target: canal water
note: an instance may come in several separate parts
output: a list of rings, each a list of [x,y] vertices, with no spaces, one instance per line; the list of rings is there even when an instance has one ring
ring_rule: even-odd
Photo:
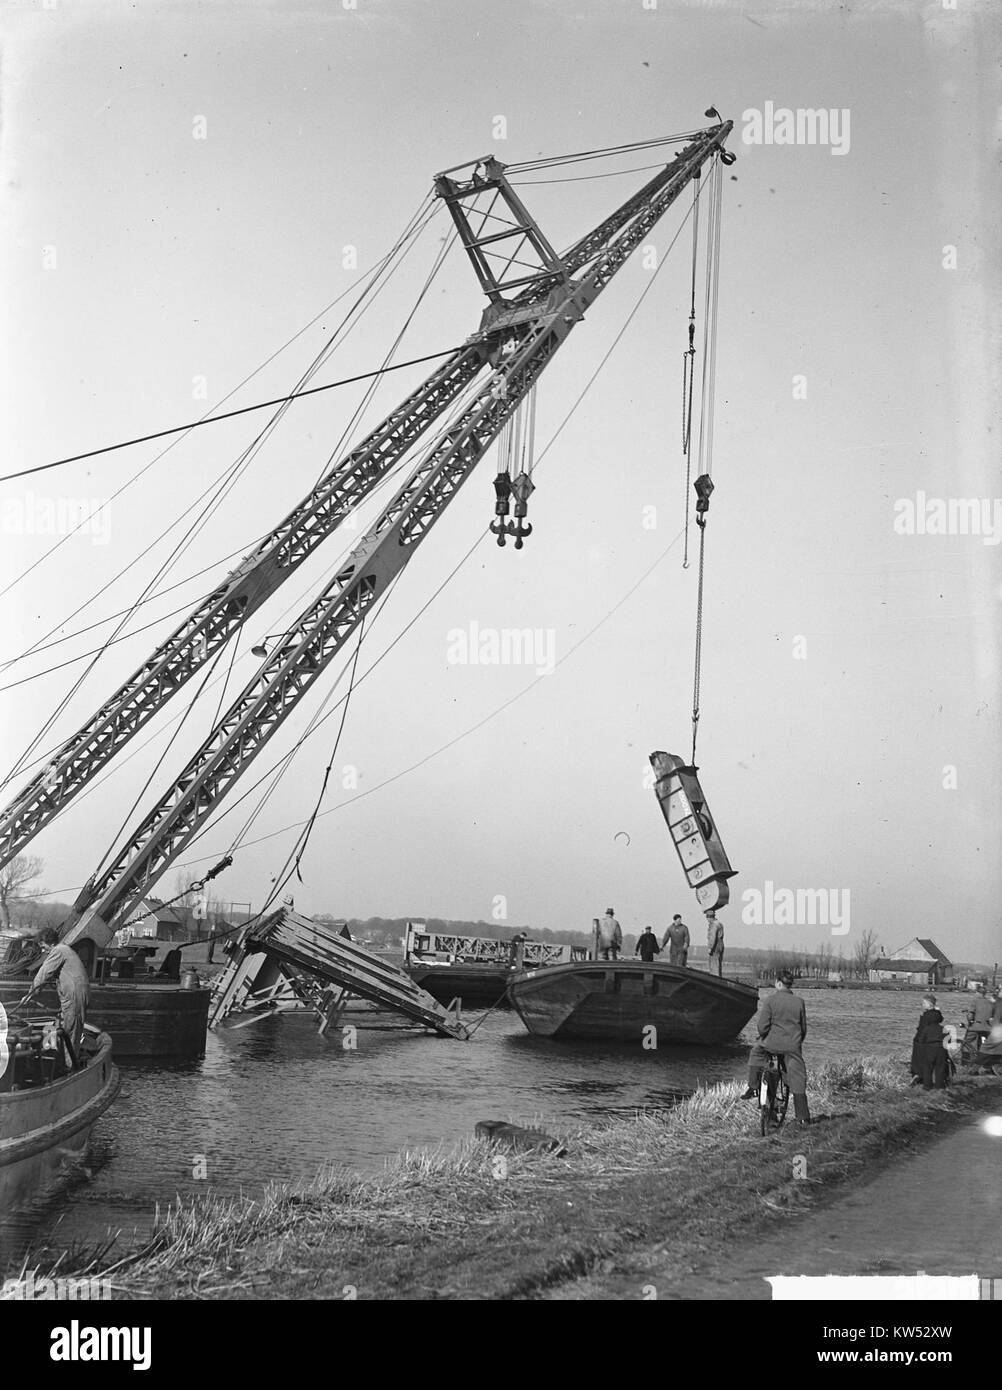
[[[204,1193],[257,1195],[266,1182],[308,1180],[327,1162],[372,1174],[398,1151],[450,1144],[471,1133],[478,1119],[537,1121],[557,1132],[582,1120],[669,1104],[673,1092],[743,1076],[752,1024],[738,1043],[713,1049],[678,1047],[653,1051],[531,1038],[514,1013],[495,1011],[467,1043],[425,1035],[377,1015],[381,1028],[359,1028],[355,1050],[342,1048],[340,1035],[320,1039],[310,1015],[287,1015],[209,1036],[204,1059],[179,1065],[124,1065],[120,1098],[94,1128],[91,1172],[37,1211],[0,1217],[0,1271],[28,1249],[50,1252],[95,1243],[119,1231],[119,1248],[126,1249],[148,1233],[157,1206]],[[889,1056],[906,1064],[921,1002],[917,993],[834,990],[804,991],[809,1021],[807,1064],[860,1055]],[[956,993],[940,1000],[947,1021],[959,1022],[966,998]]]

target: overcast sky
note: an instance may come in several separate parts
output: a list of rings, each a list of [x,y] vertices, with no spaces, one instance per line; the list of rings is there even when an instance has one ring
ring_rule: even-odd
[[[7,5],[3,66],[4,474],[192,419],[229,392],[387,252],[441,169],[489,152],[508,162],[609,146],[701,127],[710,102],[735,123],[724,187],[713,499],[708,536],[700,764],[705,792],[738,875],[724,916],[731,945],[852,946],[869,928],[890,953],[916,935],[933,937],[952,958],[993,960],[999,952],[999,536],[896,531],[915,499],[1002,499],[998,465],[997,18],[989,4],[747,5],[369,0],[300,4],[78,3]],[[680,543],[634,588],[680,531],[684,507],[679,417],[689,269],[688,229],[619,344],[540,465],[530,516],[536,531],[521,554],[485,539],[352,698],[330,787],[295,889],[297,908],[354,916],[410,914],[489,919],[503,898],[509,924],[583,929],[610,904],[627,930],[700,918],[644,775],[652,749],[689,753],[695,570],[682,571]],[[197,511],[158,539],[252,441],[265,416],[199,429],[164,455],[151,443],[1,485],[4,585],[35,565],[3,598],[0,656],[8,662],[63,622],[64,635],[126,607],[172,553]],[[297,405],[162,581],[182,586],[140,610],[132,625],[158,624],[109,649],[38,747],[42,753],[69,735],[176,623],[163,615],[198,598],[315,483],[362,394],[355,386]],[[162,713],[155,738],[37,839],[47,887],[67,897],[105,857],[151,772],[147,806],[211,725],[222,683],[202,699],[165,756],[185,696]],[[493,515],[492,452],[415,556],[362,645],[363,673],[451,574]],[[218,886],[223,899],[260,903],[317,796],[338,720],[334,717],[303,747]],[[566,417],[651,278],[636,256],[570,337],[539,385],[539,448]],[[409,311],[449,227],[444,209],[319,380],[376,367]],[[461,250],[453,254],[400,348],[404,358],[455,346],[477,327],[484,300]],[[566,246],[651,175],[643,173],[519,188],[552,243]],[[449,632],[471,625],[552,633],[557,669],[449,664]],[[86,668],[80,662],[0,693],[7,770]],[[229,696],[254,673],[251,641],[280,630],[355,538],[336,536],[261,612],[236,653]],[[753,924],[742,907],[771,881],[775,889],[832,889],[851,930],[836,938],[823,923]],[[767,104],[838,111],[843,147],[747,143]],[[337,322],[328,313],[228,402],[229,409],[290,390]],[[106,625],[0,671],[3,686],[99,646]],[[226,849],[256,803],[253,796],[211,828],[182,860],[204,868]],[[107,499],[100,526],[52,549],[51,509]],[[266,767],[291,746],[329,689],[339,662],[259,759]],[[388,375],[364,421],[372,426],[423,375],[421,369]],[[649,239],[663,251],[680,225],[681,207]],[[519,699],[445,752],[428,757],[525,690]]]

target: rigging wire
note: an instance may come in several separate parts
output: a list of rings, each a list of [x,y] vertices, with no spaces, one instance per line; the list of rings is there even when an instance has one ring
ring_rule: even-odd
[[[126,609],[120,610],[57,638],[50,643],[40,638],[40,643],[14,657],[0,662],[0,672],[7,670],[30,655],[51,649],[101,627],[117,618],[157,600],[239,556],[245,555],[249,547],[245,545],[223,556],[172,585],[164,587],[155,594]],[[189,608],[190,604],[161,615],[162,618],[170,617]]]
[[[116,760],[116,764],[99,781],[88,783],[80,792],[75,800],[80,800],[101,786],[123,766],[157,739],[162,733],[182,716],[176,714],[167,723],[148,739],[138,745],[122,759]],[[283,622],[294,609],[299,609],[305,600],[307,593],[326,582],[328,576],[340,569],[354,545],[353,541],[321,574],[319,581],[312,582],[308,588],[283,609],[276,622]],[[409,464],[409,455],[403,455],[379,482],[371,495],[376,498],[380,493],[395,487],[400,474]],[[154,622],[114,640],[124,641],[148,628],[157,626],[166,619],[180,612],[190,611],[190,605],[185,606],[164,615]],[[23,770],[41,765],[54,753],[58,752],[62,744],[58,744],[24,765]],[[453,418],[464,410],[466,404],[462,402],[456,407]],[[51,824],[63,815],[68,806],[64,806],[53,818]],[[233,555],[248,553],[248,547],[244,547]],[[12,773],[0,786],[13,779]],[[475,388],[470,387],[471,394]]]
[[[615,349],[644,302],[691,214],[691,210],[683,219],[651,276],[609,347],[535,462],[540,463],[554,445]],[[535,687],[544,677],[538,678],[483,719],[414,764],[339,806],[317,814],[316,819],[332,814],[355,801],[372,794],[422,766],[482,727]],[[670,552],[682,537],[681,530],[622,598],[556,662],[560,666],[615,614]],[[485,529],[421,609],[355,684],[360,684],[411,628],[490,533]],[[265,842],[308,823],[304,821],[293,823],[250,841],[243,841],[241,848],[247,848]],[[192,845],[210,829],[215,829],[223,818],[239,804],[241,798],[223,811],[211,827],[207,825],[193,837]],[[184,862],[180,868],[217,856],[205,855]],[[313,726],[318,727],[335,711],[331,710]],[[61,889],[55,892],[68,892],[77,890]]]
[[[422,767],[484,727],[547,679],[547,675],[540,675],[481,719],[419,760],[372,787],[319,814],[316,818],[321,819],[381,790]],[[681,529],[618,602],[554,663],[556,668],[564,665],[632,596],[654,571],[667,557],[682,538]],[[298,821],[244,843],[241,848],[250,848],[305,825],[306,821]],[[185,861],[182,867],[216,858],[218,854],[209,854]],[[478,538],[478,545],[486,536]]]
[[[161,566],[141,592],[140,599],[144,598],[187,549],[257,454],[263,444],[287,412],[294,397],[289,397],[276,411],[272,418],[223,476],[214,499],[203,510],[196,522],[189,530],[181,543]],[[22,753],[8,775],[7,781],[18,773],[27,757],[66,707],[93,669],[105,648],[102,648],[56,708],[28,746]],[[312,377],[332,352],[340,334],[362,302],[372,291],[382,273],[383,269],[363,291],[333,334],[323,346],[297,384],[296,391],[300,390]],[[408,252],[404,251],[380,288],[384,287]],[[129,620],[127,616],[121,621],[113,634],[112,640],[120,634]],[[391,256],[403,247],[405,237],[401,236]],[[434,213],[425,218],[420,230],[427,226]],[[187,508],[183,516],[198,503]],[[134,604],[129,613],[129,617],[135,610]],[[427,195],[421,206],[427,201]]]
[[[235,809],[265,781],[278,768],[278,772],[272,785],[264,794],[258,807],[251,817],[250,824],[254,821],[288,769],[295,754],[312,732],[318,721],[322,722],[323,713],[341,679],[340,675],[325,698],[323,703],[313,716],[307,729],[290,751],[270,768],[239,797],[228,806],[224,815]],[[467,386],[465,393],[453,406],[451,413],[447,418],[444,428],[446,432],[468,407],[469,403],[478,394],[478,387],[474,381]],[[395,480],[406,464],[406,457],[402,457],[379,483],[378,490],[395,486]],[[81,798],[109,779],[119,769],[115,766],[99,782],[83,789],[80,794]],[[395,576],[379,607],[373,615],[369,625],[370,631],[388,596],[395,584],[397,576]],[[325,571],[324,577],[340,569],[348,552],[347,551]],[[164,731],[160,730],[158,734],[149,739],[131,754],[123,762],[127,761],[151,743]],[[294,607],[298,608],[304,599],[302,595],[284,610],[283,617],[292,611]],[[205,832],[204,828],[193,838],[197,840]],[[62,809],[52,820],[57,820],[66,808]],[[239,833],[245,835],[247,827]],[[216,823],[223,818],[219,817]]]
[[[220,647],[209,664],[198,691],[184,712],[162,753],[161,758],[151,770],[145,781],[133,800],[117,831],[108,839],[108,847],[98,864],[93,877],[98,878],[103,871],[105,865],[111,857],[120,837],[130,825],[133,816],[150,786],[162,761],[170,751],[195,707],[197,700],[206,688],[222,656],[224,650]]]
[[[300,749],[313,732],[329,715],[324,712],[344,673],[344,667],[319,708],[315,713],[306,729],[289,750],[284,753],[239,796],[226,807],[211,825],[205,824],[188,843],[193,844],[230,814],[276,772],[275,780],[261,798],[249,821],[244,825],[230,847],[230,853],[236,849],[274,791]],[[417,621],[479,545],[482,538],[478,537],[471,547],[423,606],[358,680],[355,684],[361,684],[383,660]],[[443,428],[445,434],[467,408],[470,400],[477,394],[477,387],[472,383],[467,389],[466,397],[455,404]],[[397,572],[368,626],[371,631],[402,571]],[[340,701],[329,713],[333,714],[340,705]]]
[[[619,154],[689,141],[703,132],[697,130],[691,130],[686,132],[608,147],[594,149],[563,155],[510,163],[506,165],[506,172],[510,173],[551,167],[613,156]]]
[[[66,623],[81,612],[111,587],[115,583],[120,579],[137,563],[148,554],[152,547],[148,546],[141,554],[136,556],[129,564],[124,567],[94,594],[82,604],[71,614],[53,627],[49,632],[45,634],[22,654],[20,655],[23,657],[31,654],[50,636]],[[390,259],[395,253],[397,248],[394,248],[394,250],[390,252],[376,268],[376,269],[373,273],[376,278],[373,278],[372,282],[363,292],[356,301],[338,326],[335,330],[327,346],[330,347],[338,336],[342,334],[342,330],[345,330],[341,339],[342,343],[351,331],[351,328],[345,329],[345,326],[358,308],[364,298],[372,289],[375,284],[379,274],[381,274],[383,269]],[[177,519],[160,534],[153,543],[154,546],[168,534],[183,518],[185,516],[197,506],[198,502],[207,495],[210,490],[212,485],[210,485],[210,488],[206,489],[190,506],[183,511]],[[270,361],[274,360],[279,354],[286,347],[306,330],[304,329],[292,339],[281,348],[276,351],[262,366],[255,370],[255,372],[245,379],[244,383],[241,383],[241,386],[251,379],[252,376],[256,375],[258,371],[262,370],[264,366],[267,366]],[[172,444],[168,448],[164,450],[148,465],[138,473],[132,481],[134,481],[144,473],[151,465],[157,461],[157,458],[161,458],[176,445]],[[434,211],[426,216],[421,226],[415,230],[414,235],[416,236],[420,234],[428,224],[434,215]],[[32,565],[13,581],[11,585],[8,585],[8,589],[18,582],[22,578],[34,568],[34,565]],[[140,603],[145,601],[145,590],[144,593],[140,598],[134,601],[131,611],[134,611],[138,607]],[[72,530],[55,546],[51,547],[47,554],[52,554],[55,549],[58,548],[58,544],[60,544],[72,534]],[[112,501],[131,484],[127,483],[124,487],[115,492],[108,501]],[[223,399],[224,401],[234,394],[240,387],[239,385],[225,397]],[[406,229],[405,232],[398,243],[398,248],[401,244],[408,233]],[[308,380],[308,373],[301,379],[301,383]],[[411,223],[414,223],[418,215],[417,213],[411,220]],[[344,295],[338,297],[338,300],[333,301],[336,303],[346,296]],[[35,564],[39,563],[47,556],[42,556]],[[275,423],[280,416],[276,415],[272,423]],[[293,398],[280,398],[286,402]],[[6,589],[0,592],[0,596],[8,591]],[[427,203],[427,197],[423,200],[422,207],[426,201]],[[264,435],[261,435],[257,438],[262,439]],[[345,292],[345,294],[350,293],[350,290]],[[322,314],[317,316],[317,318],[322,317]],[[317,322],[316,318],[311,322]],[[299,394],[305,394],[302,390]],[[175,444],[181,442],[175,440]],[[156,575],[153,582],[156,583]],[[411,224],[408,224],[408,231],[409,229]],[[323,312],[321,313],[326,313],[326,308]],[[379,291],[375,292],[378,296]],[[320,350],[323,353],[325,349]],[[373,299],[377,296],[374,294]],[[307,324],[307,328],[311,326]],[[9,780],[9,776],[5,781]],[[79,528],[73,528],[74,530]],[[384,281],[385,286],[386,281]]]
[[[605,171],[597,174],[570,176],[564,178],[546,179],[525,179],[509,180],[512,187],[553,185],[574,182],[600,180],[640,172],[645,172],[664,168],[664,162],[642,166],[632,166],[628,169]]]
[[[205,418],[232,397],[329,312],[334,307],[356,289],[353,284],[322,309],[318,314],[271,354],[240,382],[205,412]],[[396,255],[403,240],[418,237],[439,210],[433,207],[419,226],[415,224],[433,195],[425,194],[417,211],[411,218],[408,227],[391,250],[362,279],[362,283],[371,278],[373,282],[392,257]],[[22,572],[0,591],[0,598],[71,538],[87,522],[85,517]],[[103,505],[107,506],[126,491],[183,440],[177,439],[157,454],[109,497]]]
[[[335,458],[345,446],[350,435],[374,396],[383,372],[397,369],[390,366],[392,359],[451,250],[458,236],[458,230],[454,229],[451,235],[445,239],[439,249],[429,273],[403,325],[393,341],[384,359],[380,372],[372,374],[373,380],[343,431],[337,443],[328,457],[327,465],[318,478],[318,483]]]
[[[400,770],[376,785],[317,815],[317,820],[333,815],[354,803],[376,793],[422,767],[484,727],[550,677],[540,674],[523,688],[475,723],[414,763]],[[683,537],[680,529],[651,564],[617,602],[555,662],[555,667],[561,667],[612,618],[664,561]],[[267,842],[307,824],[305,820],[291,823],[251,840],[244,840],[240,848],[247,849]],[[79,892],[81,885],[25,895],[25,899]],[[219,858],[218,851],[186,860],[176,866],[180,869]],[[454,574],[490,533],[484,531],[453,571]],[[428,601],[429,605],[452,576],[450,575]],[[207,832],[203,828],[190,843],[194,844]],[[405,633],[401,633],[382,656],[386,654]]]
[[[118,624],[110,638],[97,650],[88,666],[57,705],[41,728],[17,760],[5,779],[5,784],[22,769],[24,762],[85,682],[105,651],[123,632],[140,601],[151,593],[157,581],[169,572],[193,542],[255,456],[263,442],[276,426],[282,414],[288,407],[284,405],[231,466],[182,513],[182,517],[192,511],[199,501],[215,488],[215,494],[198,515],[184,535],[141,591],[139,597]],[[178,522],[174,522],[158,539],[162,539]]]
[[[348,688],[342,702],[342,713],[315,805],[306,825],[297,840],[276,880],[273,890],[265,907],[271,902],[284,887],[294,873],[302,883],[301,862],[305,852],[324,798],[345,725],[348,710],[355,683],[358,661],[365,635],[365,615],[363,613],[351,668]],[[294,861],[290,866],[294,854]]]
[[[682,451],[685,461],[685,518],[684,523],[683,570],[689,567],[688,555],[691,475],[691,459],[690,452],[695,356],[695,336],[696,290],[698,259],[699,201],[702,182],[701,178],[694,180],[693,193],[693,223],[690,314],[688,329],[688,349],[683,355],[682,391],[683,396]]]
[[[170,719],[152,735],[134,747],[128,754],[118,759],[98,780],[89,782],[81,788],[73,803],[78,803],[96,791],[115,775],[128,763],[161,737],[171,726],[186,717],[186,711],[181,711]],[[331,574],[341,567],[350,552],[350,546],[330,565],[321,578],[321,584]],[[277,621],[283,621],[293,609],[302,605],[306,594],[302,594],[285,608]],[[26,766],[31,767],[41,765],[58,749],[58,744]],[[48,824],[55,824],[70,808],[70,803],[66,802]],[[223,678],[219,677],[206,688],[210,689]],[[242,657],[249,656],[250,652],[243,652]],[[159,754],[161,761],[164,754]]]
[[[295,391],[287,395],[254,404],[216,415],[204,416],[192,422],[140,436],[0,477],[0,483],[9,481],[168,436],[172,434],[192,431],[200,427],[217,423],[246,414],[292,402],[314,395],[363,381],[381,377],[392,372],[454,354],[459,348],[450,348],[391,365],[383,365],[376,369],[319,386]]]
[[[612,342],[536,460],[539,465],[555,444],[613,353],[647,297],[691,215],[691,209],[683,219],[651,276]],[[356,682],[356,686],[362,684],[422,616],[427,609],[455,577],[479,547],[490,535],[489,526],[477,538],[420,609]],[[292,749],[270,768],[243,794],[222,811],[211,824],[207,823],[196,834],[188,844],[193,845],[214,829],[281,764],[281,760],[292,758],[313,729],[306,732]],[[331,711],[318,720],[315,727],[319,727],[335,710]],[[511,421],[510,417],[498,436],[503,435],[506,428],[510,431]],[[504,456],[499,448],[498,461],[500,465]],[[186,863],[196,863],[201,861],[196,859]],[[681,531],[672,544],[682,536]],[[288,825],[285,830],[297,827]],[[255,844],[261,842],[256,840],[248,843]]]
[[[700,717],[706,522],[709,493],[712,489],[712,470],[714,391],[716,355],[720,241],[722,208],[722,165],[719,157],[715,157],[710,172],[709,225],[707,237],[704,340],[699,437],[699,478],[696,485],[699,490],[701,479],[707,480],[697,503],[697,522],[699,529],[699,548],[694,657],[691,763],[695,766],[697,736]]]

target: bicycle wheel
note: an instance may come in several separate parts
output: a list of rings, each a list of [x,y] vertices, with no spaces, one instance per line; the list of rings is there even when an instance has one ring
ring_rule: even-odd
[[[760,1084],[759,1098],[760,1130],[761,1134],[764,1138],[770,1131],[772,1124],[772,1114],[775,1101],[777,1074],[774,1068],[770,1066],[762,1074]]]
[[[780,1128],[785,1120],[789,1104],[790,1090],[785,1069],[780,1069],[777,1074],[777,1083],[773,1108],[773,1122],[776,1129]]]

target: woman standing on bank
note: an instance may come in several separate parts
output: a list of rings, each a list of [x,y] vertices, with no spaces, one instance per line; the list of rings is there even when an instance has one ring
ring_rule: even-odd
[[[912,1074],[920,1081],[924,1089],[943,1088],[947,1087],[947,1071],[948,1057],[943,1040],[943,1016],[936,1006],[935,996],[930,994],[923,997],[923,1010],[913,1042],[911,1065]]]

